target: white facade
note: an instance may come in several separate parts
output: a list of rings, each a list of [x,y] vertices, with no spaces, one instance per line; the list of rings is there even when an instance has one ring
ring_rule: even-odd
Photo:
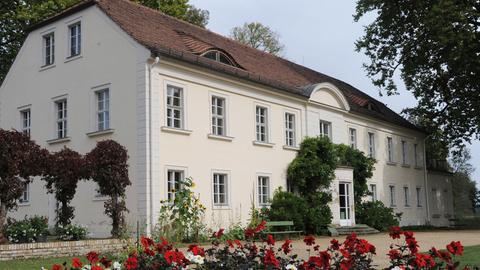
[[[318,84],[309,100],[164,57],[155,61],[148,50],[134,40],[94,5],[81,11],[31,32],[26,40],[0,90],[0,128],[24,130],[23,111],[30,110],[30,134],[37,143],[53,152],[67,146],[81,153],[89,152],[99,140],[114,139],[129,150],[130,177],[132,184],[127,191],[128,223],[133,230],[138,221],[149,232],[156,222],[161,201],[167,198],[169,185],[178,177],[194,177],[202,203],[207,207],[206,222],[215,227],[247,221],[251,202],[260,208],[278,187],[286,188],[286,169],[295,156],[300,142],[306,136],[329,135],[334,143],[352,144],[366,153],[372,150],[377,161],[374,174],[368,185],[375,185],[377,198],[402,213],[401,225],[420,225],[433,220],[427,214],[427,198],[432,192],[425,180],[423,141],[425,135],[417,131],[398,126],[350,112],[348,103],[334,84]],[[80,182],[74,202],[76,223],[85,224],[96,237],[109,234],[109,220],[103,213],[103,199],[95,196],[95,185],[91,182]],[[352,169],[338,168],[332,188],[334,199],[331,204],[335,225],[355,225],[354,214]],[[38,180],[30,184],[29,198],[11,216],[21,218],[26,215],[43,215],[54,221],[55,199],[47,194],[43,182]],[[435,177],[434,185],[445,191],[436,206],[443,218],[442,226],[454,212],[450,209],[451,191],[444,177]],[[71,57],[70,25],[81,24],[81,41],[79,54]],[[108,90],[108,124],[99,123],[99,114],[105,112],[98,107],[98,91]],[[67,100],[66,131],[64,138],[58,134],[58,102]],[[349,216],[340,216],[340,186],[343,182],[351,195],[348,206]],[[52,33],[55,38],[54,63],[46,67],[41,67],[52,58],[46,54],[44,37]],[[388,160],[387,138],[393,138],[393,160]],[[393,201],[390,195],[390,185],[395,189]],[[290,117],[287,139],[286,114]],[[217,126],[212,130],[212,116]],[[167,111],[177,116],[168,118]],[[217,108],[212,112],[213,99]],[[262,134],[256,133],[258,127]]]

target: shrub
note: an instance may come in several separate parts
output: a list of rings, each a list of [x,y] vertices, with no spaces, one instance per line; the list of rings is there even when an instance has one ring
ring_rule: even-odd
[[[286,192],[279,188],[275,192],[271,202],[270,208],[265,210],[265,215],[268,220],[275,221],[294,221],[295,230],[305,231],[305,218],[307,214],[308,207],[306,202],[303,198],[296,195],[290,192]]]
[[[40,241],[48,235],[48,219],[45,217],[36,216],[29,218],[25,217],[25,219],[20,221],[16,221],[12,219],[8,219],[5,229],[6,236],[9,242],[14,243],[31,243]]]
[[[317,192],[310,195],[306,199],[308,205],[307,209],[307,213],[304,220],[306,229],[305,231],[309,234],[325,234],[326,230],[328,224],[331,224],[332,218],[332,213],[330,208],[328,204],[331,200],[331,194],[326,192]]]
[[[222,236],[221,238],[223,241],[230,240],[235,240],[235,239],[239,240],[243,240],[245,239],[244,234],[244,229],[239,222],[231,225]]]
[[[57,237],[59,240],[68,241],[75,241],[82,240],[86,239],[88,232],[88,231],[87,227],[81,225],[69,224],[64,226],[60,225],[56,228]]]
[[[364,202],[356,206],[356,217],[357,223],[362,223],[381,231],[385,231],[389,228],[393,226],[398,226],[399,222],[397,216],[394,212],[392,208],[387,207],[380,201],[376,201],[374,202]]]

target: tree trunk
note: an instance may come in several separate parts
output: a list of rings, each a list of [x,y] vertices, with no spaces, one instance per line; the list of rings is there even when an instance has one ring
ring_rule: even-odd
[[[7,240],[4,235],[4,227],[6,220],[7,210],[5,204],[3,204],[0,200],[0,244],[3,244],[7,242]]]
[[[118,197],[117,195],[113,195],[112,198],[112,232],[111,230],[112,237],[116,237],[115,238],[119,237],[119,227],[118,202]]]

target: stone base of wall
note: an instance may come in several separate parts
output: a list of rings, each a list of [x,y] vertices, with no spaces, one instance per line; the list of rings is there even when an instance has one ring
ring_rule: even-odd
[[[129,245],[134,244],[134,241],[130,240],[108,239],[102,240],[90,240],[76,241],[54,242],[39,243],[19,244],[0,245],[0,261],[5,261],[7,260],[52,257],[82,256],[91,251],[95,251],[101,253],[118,253],[126,250]]]

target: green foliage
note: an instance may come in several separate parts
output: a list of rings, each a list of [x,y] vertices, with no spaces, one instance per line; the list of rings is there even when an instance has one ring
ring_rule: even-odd
[[[247,227],[250,228],[255,228],[262,222],[263,218],[262,212],[263,212],[265,208],[264,207],[261,211],[257,208],[256,208],[255,204],[252,199],[251,202],[249,223]]]
[[[86,239],[88,233],[88,229],[86,227],[79,225],[71,224],[69,224],[64,226],[60,225],[55,228],[57,236],[58,239],[64,241],[75,241],[82,240]]]
[[[290,192],[286,192],[279,188],[274,193],[271,203],[270,208],[265,210],[265,214],[268,220],[273,221],[294,221],[295,230],[305,231],[305,220],[307,215],[308,209],[307,203],[305,199]]]
[[[133,1],[146,6],[160,11],[166,14],[184,21],[194,24],[203,28],[208,24],[209,16],[209,11],[200,9],[192,5],[188,4],[189,0],[133,0]]]
[[[468,174],[462,172],[458,172],[453,175],[452,185],[453,195],[454,212],[456,216],[472,215],[474,212],[477,190],[475,181],[472,180]]]
[[[353,167],[354,193],[354,199],[356,204],[360,204],[363,197],[368,194],[367,180],[373,176],[373,172],[374,168],[375,160],[366,156],[363,152],[359,150],[343,144],[335,146],[338,158],[338,164],[345,166]]]
[[[45,217],[35,216],[30,218],[25,217],[25,219],[20,221],[16,221],[12,219],[8,219],[7,224],[5,227],[5,235],[10,243],[29,243],[38,242],[44,238],[48,235],[48,219]]]
[[[334,145],[330,141],[326,136],[320,136],[322,137],[309,138],[305,138],[300,145],[300,149],[295,159],[289,165],[287,173],[287,177],[295,189],[305,196],[314,193],[323,188],[329,188],[331,182],[334,178],[334,174],[337,164],[337,157]]]
[[[240,223],[234,223],[236,224],[232,224],[221,237],[222,242],[223,241],[230,240],[244,240],[245,238],[244,228],[242,227]]]
[[[418,101],[417,114],[422,116],[436,129],[445,131],[441,135],[445,137],[445,141],[458,145],[464,144],[480,133],[480,115],[476,109],[480,106],[480,96],[477,91],[480,87],[480,3],[476,0],[457,1],[453,0],[431,1],[423,0],[411,1],[358,0],[355,17],[356,22],[367,14],[374,13],[376,18],[366,26],[364,35],[356,44],[357,50],[365,53],[371,61],[365,65],[367,73],[375,85],[386,90],[387,94],[397,94],[397,87],[394,81],[395,75],[400,75],[404,82],[407,90],[411,91]]]
[[[397,217],[392,208],[387,207],[380,201],[376,201],[374,202],[365,202],[356,205],[355,212],[356,222],[360,224],[365,224],[376,229],[382,231],[387,231],[390,227],[399,225],[399,221]]]
[[[279,42],[279,35],[268,27],[258,22],[252,22],[250,23],[246,23],[242,26],[238,26],[233,28],[230,33],[230,37],[233,39],[251,47],[268,53],[276,55],[280,55],[285,47]]]
[[[324,234],[328,224],[331,224],[332,218],[332,213],[329,205],[328,204],[332,199],[331,194],[326,192],[317,192],[307,196],[306,201],[308,206],[306,215],[304,220],[305,226],[305,230],[307,234]]]
[[[195,186],[192,177],[179,182],[181,188],[175,191],[174,201],[161,201],[162,205],[160,209],[159,217],[157,225],[153,234],[154,238],[159,239],[163,237],[174,242],[199,242],[208,238],[205,234],[205,226],[203,223],[204,214],[206,209],[200,202],[199,197],[195,195],[192,190]]]

